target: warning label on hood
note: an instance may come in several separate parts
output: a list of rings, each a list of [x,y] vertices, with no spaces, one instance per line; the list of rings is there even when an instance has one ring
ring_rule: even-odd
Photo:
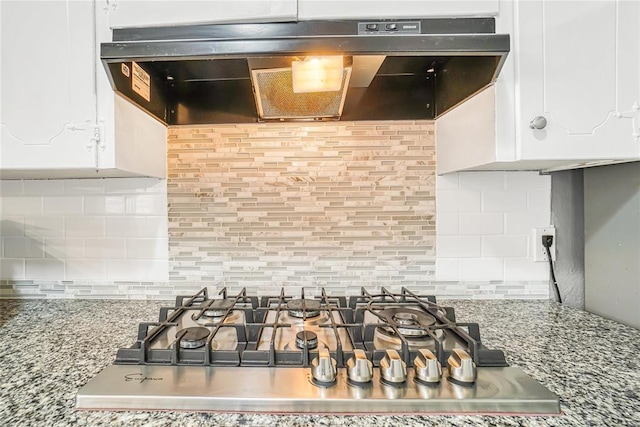
[[[142,96],[146,101],[150,102],[150,75],[141,67],[135,62],[132,62],[133,75],[132,76],[132,90]]]

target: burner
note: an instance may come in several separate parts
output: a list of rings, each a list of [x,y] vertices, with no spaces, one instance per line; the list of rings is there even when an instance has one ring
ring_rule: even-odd
[[[318,338],[317,334],[311,331],[301,331],[296,334],[296,347],[302,349],[304,348],[305,338],[309,349],[315,349],[318,345]]]
[[[180,341],[180,347],[187,349],[193,349],[201,347],[205,345],[208,337],[210,333],[209,329],[202,327],[191,327],[184,329],[180,330],[176,335],[176,337],[185,332]]]
[[[398,331],[402,336],[413,338],[419,338],[429,336],[425,328],[436,323],[435,318],[430,314],[423,311],[401,307],[386,308],[378,313],[385,318],[388,323],[395,323]],[[388,327],[380,327],[382,331],[392,336],[396,335],[395,329]],[[404,327],[402,326],[414,326],[417,328]]]
[[[234,306],[235,300],[227,298],[225,299],[221,299],[215,300],[203,314],[204,316],[211,317],[220,317],[224,316],[229,309]]]
[[[296,299],[294,300],[289,300],[287,303],[287,307],[289,315],[293,317],[300,318],[310,318],[319,316],[320,314],[321,303],[317,300],[303,299]]]

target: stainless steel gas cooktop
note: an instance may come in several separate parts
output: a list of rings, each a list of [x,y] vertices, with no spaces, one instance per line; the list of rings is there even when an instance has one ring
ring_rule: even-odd
[[[558,397],[519,369],[507,365],[502,351],[488,349],[482,344],[477,323],[456,323],[454,309],[437,304],[435,297],[418,295],[406,289],[396,294],[384,288],[378,292],[369,292],[363,288],[359,296],[330,296],[322,289],[315,296],[301,288],[299,295],[286,295],[283,289],[278,296],[249,296],[245,290],[232,297],[225,288],[214,298],[204,288],[194,296],[178,296],[174,307],[161,308],[159,321],[139,324],[137,341],[131,347],[118,350],[115,362],[78,391],[76,408],[99,410],[177,410],[286,413],[438,413],[551,415],[560,413]]]

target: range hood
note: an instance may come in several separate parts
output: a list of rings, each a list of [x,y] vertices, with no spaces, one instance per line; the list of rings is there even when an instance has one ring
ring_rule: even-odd
[[[165,124],[178,125],[304,120],[400,120],[434,119],[494,82],[508,54],[510,42],[508,35],[495,34],[494,18],[314,21],[254,24],[226,24],[168,27],[114,29],[113,42],[101,44],[101,57],[114,90]],[[339,90],[298,93],[292,90],[292,63],[320,55],[341,56],[343,60],[343,75]]]

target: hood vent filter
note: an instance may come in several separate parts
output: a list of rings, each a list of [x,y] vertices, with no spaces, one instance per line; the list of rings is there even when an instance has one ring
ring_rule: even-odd
[[[339,119],[342,114],[351,73],[351,67],[344,67],[341,89],[337,91],[321,92],[294,93],[293,88],[292,68],[252,69],[251,74],[252,84],[260,120],[294,120]]]

